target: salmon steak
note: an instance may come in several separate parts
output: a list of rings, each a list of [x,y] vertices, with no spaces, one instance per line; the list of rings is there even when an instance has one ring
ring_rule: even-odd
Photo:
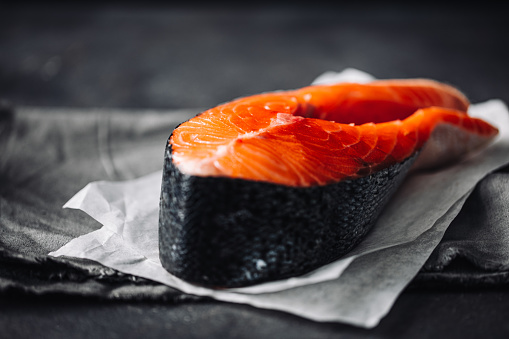
[[[208,110],[181,124],[172,133],[166,145],[160,203],[159,234],[160,259],[164,268],[172,274],[186,281],[207,287],[222,288],[239,287],[302,275],[344,256],[361,241],[373,226],[384,207],[410,170],[423,170],[448,165],[485,146],[497,136],[498,130],[487,122],[467,115],[469,100],[454,87],[428,79],[376,80],[366,84],[345,83],[310,86],[295,90],[266,93],[237,99]]]

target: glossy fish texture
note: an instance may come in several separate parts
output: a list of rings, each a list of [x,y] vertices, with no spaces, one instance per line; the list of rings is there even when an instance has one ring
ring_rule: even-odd
[[[166,146],[160,214],[160,256],[163,266],[171,273],[187,281],[211,287],[239,287],[303,274],[345,255],[362,239],[374,224],[385,205],[413,164],[416,169],[434,167],[456,160],[488,143],[497,133],[497,129],[481,120],[469,117],[466,113],[469,103],[462,93],[449,86],[428,79],[376,81],[368,84],[347,84],[313,86],[291,91],[262,94],[238,99],[211,109],[180,125],[172,134]]]
[[[324,185],[333,182],[365,176],[404,160],[421,148],[438,125],[448,125],[459,130],[458,139],[469,139],[465,149],[455,150],[456,158],[490,141],[497,130],[481,120],[467,116],[468,101],[461,93],[452,87],[429,80],[385,80],[363,85],[357,84],[346,84],[313,86],[293,91],[263,94],[236,100],[209,110],[181,125],[172,135],[173,162],[185,173],[201,176],[221,176],[269,182],[294,186]]]

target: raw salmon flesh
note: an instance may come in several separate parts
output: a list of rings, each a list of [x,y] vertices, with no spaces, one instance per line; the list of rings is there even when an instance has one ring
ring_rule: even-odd
[[[469,101],[460,91],[451,86],[427,79],[382,80],[364,84],[343,83],[332,85],[318,85],[295,90],[261,94],[238,99],[212,108],[185,122],[173,131],[166,146],[160,214],[160,255],[163,266],[171,273],[187,281],[211,287],[236,287],[303,274],[340,257],[352,249],[371,228],[388,200],[410,169],[423,169],[437,167],[457,160],[489,143],[497,134],[497,129],[482,120],[467,115]]]

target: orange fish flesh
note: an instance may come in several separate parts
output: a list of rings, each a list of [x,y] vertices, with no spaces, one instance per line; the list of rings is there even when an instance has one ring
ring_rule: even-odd
[[[297,90],[256,95],[235,100],[208,110],[179,126],[174,132],[170,140],[173,152],[173,161],[184,173],[202,176],[221,176],[270,182],[284,185],[299,186],[325,185],[337,181],[365,176],[403,160],[418,152],[428,140],[437,126],[449,126],[440,134],[454,133],[459,145],[453,141],[443,146],[446,156],[424,155],[435,163],[454,160],[469,152],[486,144],[497,134],[497,129],[482,120],[470,117],[466,113],[469,103],[465,96],[453,87],[430,80],[419,79],[415,80],[391,80],[377,81],[367,84],[346,84],[311,86]],[[423,163],[419,166],[425,167],[430,164]]]
[[[361,241],[373,226],[384,207],[412,166],[416,169],[431,168],[455,161],[490,142],[497,135],[497,129],[482,120],[470,117],[467,113],[469,102],[463,94],[453,87],[429,79],[376,81],[366,84],[347,83],[306,87],[301,89],[262,94],[238,99],[208,110],[182,124],[174,130],[167,143],[164,162],[159,224],[160,257],[163,267],[176,276],[191,283],[218,288],[243,286],[301,275],[333,261],[347,253]]]

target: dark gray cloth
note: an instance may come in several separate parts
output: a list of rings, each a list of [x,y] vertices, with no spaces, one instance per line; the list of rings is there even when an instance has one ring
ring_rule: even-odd
[[[167,138],[177,123],[192,116],[196,111],[175,111],[163,113],[154,111],[120,111],[23,108],[13,112],[4,107],[1,111],[0,130],[0,292],[15,289],[38,294],[61,292],[112,298],[138,299],[142,296],[159,298],[163,295],[170,299],[182,298],[181,294],[170,288],[160,285],[154,289],[155,283],[125,275],[90,261],[71,258],[53,258],[46,255],[74,238],[100,228],[100,224],[82,212],[63,209],[63,204],[90,181],[103,180],[122,180],[135,178],[157,170],[161,168],[165,143]]]
[[[108,298],[142,300],[164,299],[172,301],[198,299],[181,293],[169,287],[118,272],[91,261],[73,258],[54,258],[47,255],[74,238],[98,229],[101,225],[81,211],[62,209],[63,204],[89,182],[99,180],[122,180],[135,178],[161,169],[165,143],[173,128],[179,123],[191,117],[201,110],[145,111],[83,109],[19,108],[16,112],[3,106],[0,110],[0,292],[4,293],[14,290],[37,294],[62,293]],[[506,168],[490,175],[479,184],[413,284],[417,286],[455,285],[470,286],[501,284],[509,281],[509,175]]]
[[[467,200],[460,213],[455,219],[446,232],[442,240],[430,257],[417,280],[433,283],[452,284],[467,286],[492,285],[509,282],[509,165],[505,167],[489,175],[480,182]]]

